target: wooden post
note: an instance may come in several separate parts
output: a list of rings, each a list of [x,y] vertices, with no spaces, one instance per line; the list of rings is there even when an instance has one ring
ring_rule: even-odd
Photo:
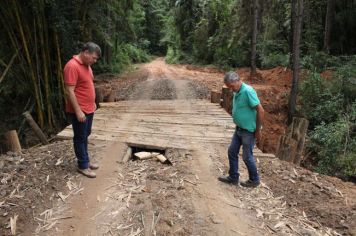
[[[276,155],[279,159],[294,163],[298,165],[300,164],[305,142],[305,138],[307,130],[309,123],[309,121],[303,118],[298,118],[294,117],[292,124],[288,127],[287,134],[280,137],[278,144]]]
[[[216,91],[211,91],[211,103],[220,103],[221,101],[220,102],[221,98],[221,93],[220,93]]]
[[[111,91],[106,99],[106,102],[115,102],[116,96],[116,91],[115,90],[111,90]]]
[[[124,156],[123,157],[121,162],[124,163],[128,162],[129,158],[130,159],[132,155],[132,148],[130,147],[128,147]]]
[[[102,103],[104,99],[103,92],[103,88],[99,87],[98,87],[96,88],[95,89],[96,99],[96,103]]]
[[[293,118],[292,138],[297,141],[297,145],[296,152],[295,156],[293,160],[294,163],[299,165],[301,160],[304,148],[305,140],[305,138],[307,131],[309,123],[310,122],[306,119],[302,118],[295,118],[297,117]]]
[[[108,102],[108,99],[112,91],[112,89],[110,88],[107,88],[103,89],[103,102]]]
[[[37,124],[33,119],[30,113],[26,111],[23,114],[26,120],[32,129],[40,140],[44,145],[49,144],[45,135]]]
[[[22,151],[18,136],[16,130],[12,130],[7,132],[6,132],[4,136],[6,141],[6,144],[8,151],[19,153]]]
[[[228,88],[224,86],[222,89],[221,99],[222,97],[221,106],[230,114],[232,114],[232,106],[233,92]]]

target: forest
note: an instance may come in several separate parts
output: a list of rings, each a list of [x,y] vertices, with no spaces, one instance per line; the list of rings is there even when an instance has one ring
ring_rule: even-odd
[[[82,42],[93,41],[100,45],[103,51],[103,55],[98,64],[93,67],[95,74],[108,73],[121,73],[136,63],[147,62],[157,56],[164,56],[168,63],[178,64],[213,65],[223,70],[235,68],[251,67],[251,76],[258,78],[258,70],[281,66],[293,70],[293,82],[288,111],[290,116],[306,117],[310,122],[305,154],[308,158],[304,165],[320,173],[351,179],[356,177],[356,30],[356,0],[227,0],[223,1],[215,0],[113,0],[99,1],[77,0],[73,1],[63,0],[2,0],[0,7],[0,102],[0,134],[11,129],[16,129],[20,137],[25,137],[23,112],[30,111],[38,124],[48,134],[54,134],[65,125],[63,66],[79,49]]]

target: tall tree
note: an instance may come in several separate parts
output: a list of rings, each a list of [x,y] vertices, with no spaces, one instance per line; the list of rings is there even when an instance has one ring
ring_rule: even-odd
[[[258,0],[253,0],[253,14],[252,29],[251,48],[251,77],[254,77],[256,74],[256,48],[258,29],[259,8],[259,4]]]
[[[335,9],[335,0],[328,0],[327,5],[327,11],[325,19],[325,23],[324,40],[324,44],[323,48],[326,53],[330,53],[330,39],[332,27],[332,25]]]
[[[293,2],[296,1],[296,10],[295,14],[293,14],[295,18],[294,17],[293,23],[294,21],[293,32],[293,74],[291,91],[289,100],[288,115],[288,124],[291,123],[292,119],[295,114],[298,88],[299,75],[300,57],[300,45],[302,28],[303,18],[303,0],[293,0]]]
[[[297,5],[297,0],[292,0],[291,5],[291,18],[290,16],[291,21],[290,26],[291,26],[291,30],[289,36],[289,42],[290,54],[289,61],[290,65],[292,68],[293,70],[293,52],[294,46],[293,48],[294,31],[296,15],[297,10],[298,12]]]

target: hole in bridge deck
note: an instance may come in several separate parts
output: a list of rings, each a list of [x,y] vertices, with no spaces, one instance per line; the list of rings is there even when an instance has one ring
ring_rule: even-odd
[[[157,160],[164,164],[172,165],[172,161],[182,158],[186,158],[191,155],[189,151],[184,149],[179,149],[162,147],[158,146],[151,145],[147,145],[132,143],[127,143],[128,147],[128,156],[126,157],[126,161],[130,160],[135,161],[141,161],[151,159]]]
[[[159,161],[164,164],[167,164],[172,165],[172,162],[165,156],[166,150],[165,148],[156,146],[151,146],[136,144],[128,144],[128,147],[131,148],[131,154],[130,159],[134,161],[141,161],[151,159],[155,159]]]

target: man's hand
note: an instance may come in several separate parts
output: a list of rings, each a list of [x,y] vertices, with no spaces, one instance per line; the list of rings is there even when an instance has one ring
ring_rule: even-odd
[[[264,119],[264,110],[261,104],[258,104],[256,108],[257,113],[256,122],[256,127],[255,136],[257,145],[259,148],[260,141],[261,143],[262,133],[262,127]]]
[[[262,147],[260,146],[262,138],[262,131],[261,129],[257,129],[255,132],[256,146],[261,149]]]
[[[80,122],[85,122],[86,121],[86,117],[84,113],[82,111],[78,111],[80,112],[76,113],[77,120]]]
[[[257,143],[259,143],[261,140],[262,135],[262,131],[259,129],[257,129],[255,133],[255,138]]]

